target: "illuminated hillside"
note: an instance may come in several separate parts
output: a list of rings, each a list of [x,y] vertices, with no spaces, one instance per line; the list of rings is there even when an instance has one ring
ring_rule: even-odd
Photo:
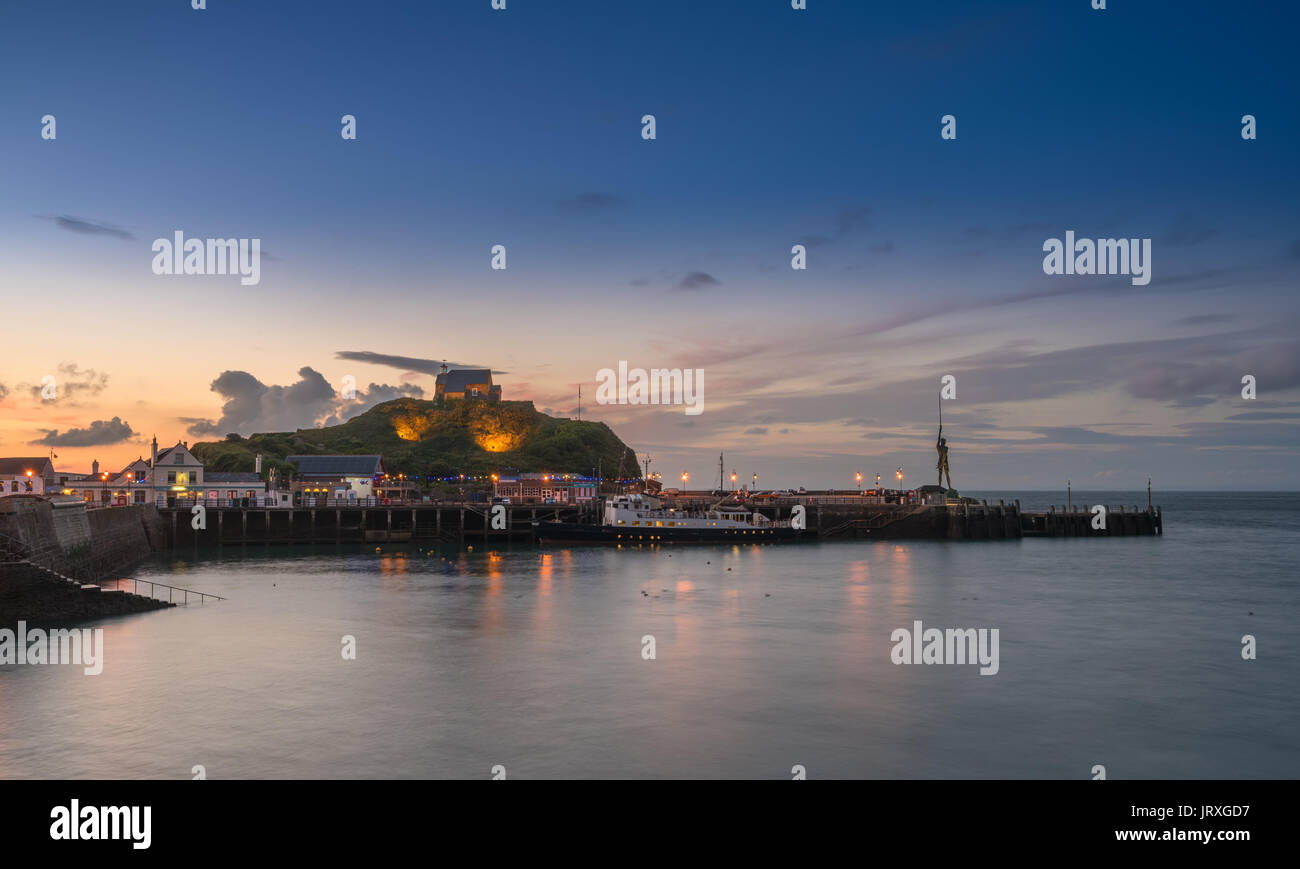
[[[266,465],[287,468],[282,459],[291,454],[381,454],[390,473],[417,475],[482,474],[509,470],[588,474],[599,465],[606,477],[616,476],[621,460],[625,478],[638,475],[636,455],[603,423],[554,418],[538,412],[531,402],[433,401],[402,398],[375,406],[360,416],[336,426],[285,433],[255,434],[247,438],[229,435],[225,441],[194,444],[193,451],[213,471],[253,471],[255,454],[263,454]]]

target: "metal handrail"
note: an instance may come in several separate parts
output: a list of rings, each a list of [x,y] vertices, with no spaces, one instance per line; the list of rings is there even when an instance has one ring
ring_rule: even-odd
[[[66,568],[71,575],[63,572],[65,568],[40,563],[34,550],[22,541],[9,535],[0,533],[0,548],[20,558],[22,563],[26,563],[62,580],[80,585],[98,585],[102,587],[107,583],[116,583],[115,589],[121,590],[120,583],[130,581],[134,583],[134,594],[139,595],[139,583],[143,582],[150,586],[150,592],[147,596],[156,599],[160,599],[154,592],[155,587],[169,589],[168,602],[174,602],[174,591],[183,592],[183,604],[188,605],[188,596],[192,594],[199,596],[201,605],[208,596],[218,600],[227,600],[221,596],[136,578],[112,578],[96,579],[92,570],[88,575],[84,568],[72,566]],[[85,582],[77,576],[78,572],[88,577]]]
[[[165,588],[169,590],[168,602],[173,602],[173,595],[176,590],[184,593],[183,604],[187,606],[189,594],[199,595],[201,604],[205,602],[204,598],[211,597],[217,600],[228,600],[224,596],[201,592],[147,580],[141,580],[137,578],[114,578],[100,581],[119,583],[117,587],[120,591],[120,583],[130,581],[134,583],[134,589],[132,593],[139,595],[138,587],[142,581],[151,587],[148,596],[158,599],[154,592],[156,587]]]

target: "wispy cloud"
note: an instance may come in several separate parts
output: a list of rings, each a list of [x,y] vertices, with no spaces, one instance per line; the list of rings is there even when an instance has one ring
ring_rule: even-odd
[[[720,285],[721,281],[706,272],[696,271],[689,273],[683,277],[677,286],[679,289],[692,290],[703,289],[707,287]]]
[[[334,358],[390,367],[405,371],[433,375],[439,373],[441,366],[445,363],[449,369],[486,368],[490,366],[390,354],[371,351],[337,351]],[[504,371],[493,369],[492,374],[508,374]]]
[[[66,215],[61,215],[51,218],[47,217],[43,219],[52,219],[57,226],[68,231],[85,235],[104,235],[126,240],[134,240],[135,236],[127,230],[113,224]]]

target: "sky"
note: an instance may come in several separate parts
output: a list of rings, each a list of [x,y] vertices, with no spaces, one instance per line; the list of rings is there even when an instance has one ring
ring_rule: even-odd
[[[1142,489],[1284,489],[1300,487],[1299,172],[1296,167],[1300,70],[1292,43],[1300,13],[1276,3],[1112,2],[1099,12],[1086,0],[871,3],[699,0],[528,2],[343,2],[139,0],[123,4],[50,0],[0,10],[0,287],[8,329],[0,347],[0,456],[57,455],[56,468],[118,467],[160,444],[331,424],[398,395],[431,397],[438,363],[492,367],[505,396],[569,417],[605,421],[665,478],[714,479],[718,460],[758,487],[854,487],[854,473],[933,483],[941,378],[954,376],[957,394],[942,407],[957,489]],[[153,241],[187,237],[261,239],[261,281],[244,286],[236,275],[155,275]],[[1078,237],[1151,239],[1151,283],[1135,286],[1127,275],[1045,275],[1044,241]],[[595,403],[599,370],[628,366],[703,370],[705,409]],[[506,246],[507,268],[491,269],[492,246]],[[791,269],[792,245],[804,245],[807,269]],[[356,139],[340,136],[342,115],[356,117]],[[1244,114],[1255,116],[1256,139],[1242,138]],[[943,139],[941,117],[951,114],[957,138]],[[642,138],[644,115],[655,115],[655,139]],[[44,115],[55,116],[56,138],[43,138]],[[1243,398],[1243,376],[1255,377],[1256,398]],[[44,377],[58,385],[54,400],[40,397]],[[358,398],[339,397],[350,377]]]

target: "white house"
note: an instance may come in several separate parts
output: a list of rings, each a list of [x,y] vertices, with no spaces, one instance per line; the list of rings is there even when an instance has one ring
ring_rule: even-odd
[[[0,458],[0,497],[22,494],[41,495],[54,489],[56,476],[51,460],[47,457],[15,457],[13,458]]]
[[[171,499],[227,502],[251,499],[262,500],[267,488],[257,473],[209,472],[183,441],[160,452],[155,438],[152,444],[150,461],[139,458],[115,473],[101,472],[96,460],[89,475],[63,475],[61,479],[62,493],[80,495],[88,502],[106,504],[153,503],[164,505]]]

